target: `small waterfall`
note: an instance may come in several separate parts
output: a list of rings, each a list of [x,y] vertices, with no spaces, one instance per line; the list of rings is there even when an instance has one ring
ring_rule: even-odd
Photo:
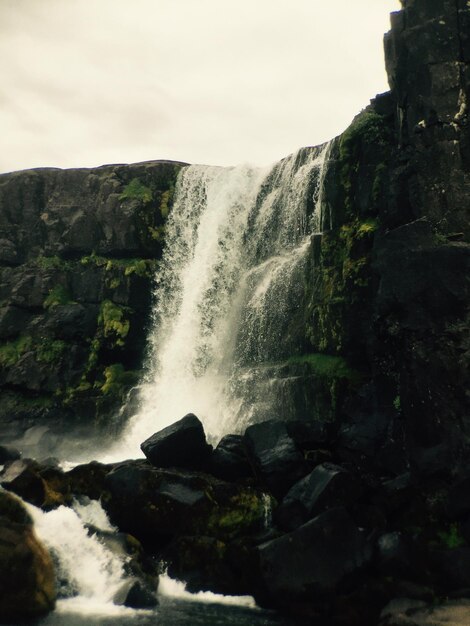
[[[178,180],[174,206],[167,224],[166,247],[157,277],[149,373],[141,392],[139,412],[131,421],[123,439],[106,459],[114,459],[138,453],[139,445],[146,437],[190,412],[196,413],[203,421],[207,432],[215,438],[229,432],[239,432],[249,419],[249,415],[239,415],[243,399],[237,396],[237,380],[244,365],[288,357],[290,346],[284,345],[282,339],[286,324],[298,304],[302,272],[309,248],[311,234],[320,230],[322,216],[321,193],[329,145],[318,148],[304,148],[269,169],[242,166],[231,168],[192,166],[183,169]]]
[[[59,587],[60,602],[57,610],[87,613],[116,613],[128,610],[113,604],[113,598],[125,581],[123,561],[103,545],[95,535],[90,536],[87,531],[86,524],[92,524],[101,530],[107,531],[114,530],[100,504],[94,500],[87,505],[76,505],[74,509],[63,506],[49,512],[45,512],[31,505],[26,505],[33,519],[38,536],[48,547],[55,560]]]

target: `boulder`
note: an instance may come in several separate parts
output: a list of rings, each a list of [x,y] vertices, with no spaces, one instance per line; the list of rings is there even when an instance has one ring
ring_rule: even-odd
[[[219,480],[207,474],[175,470],[157,469],[142,459],[116,465],[107,475],[105,481],[105,490],[102,503],[112,522],[122,531],[137,537],[146,547],[159,548],[177,536],[203,534],[222,539],[240,536],[262,527],[265,513],[263,496],[252,489]]]
[[[121,587],[115,595],[113,599],[114,604],[121,605],[131,608],[138,609],[146,609],[153,608],[158,605],[158,600],[156,594],[156,587],[154,590],[151,586],[136,578],[132,580],[132,578],[125,581]]]
[[[221,440],[211,455],[210,464],[210,473],[223,480],[234,481],[242,480],[252,475],[252,471],[250,466],[246,449],[243,437],[238,435],[226,435]]]
[[[206,465],[212,448],[207,444],[203,426],[199,419],[194,414],[188,414],[180,420],[156,433],[141,444],[141,448],[145,455],[152,465],[162,468],[175,467],[190,469],[200,469]]]
[[[294,420],[286,423],[286,428],[288,433],[292,438],[297,446],[303,450],[313,450],[322,447],[326,447],[334,441],[335,435],[335,427],[333,423],[327,422],[322,422],[317,420],[313,421],[306,421]]]
[[[260,480],[277,499],[284,496],[288,489],[306,473],[307,469],[303,456],[290,435],[285,422],[270,420],[262,423],[252,425],[246,429],[244,436],[251,462]]]
[[[289,605],[294,602],[305,601],[313,603],[326,594],[333,593],[346,577],[356,574],[367,562],[370,556],[366,540],[346,510],[341,507],[327,511],[290,533],[261,545],[257,548],[261,586],[261,600],[268,599],[270,603],[278,606]]]
[[[293,530],[326,509],[342,506],[346,507],[354,502],[360,494],[360,487],[358,481],[352,474],[341,467],[330,463],[323,463],[315,468],[312,472],[292,486],[284,498],[280,506],[275,510],[274,519],[281,528],[287,531]]]
[[[190,592],[209,591],[226,595],[243,595],[251,593],[247,577],[241,572],[243,565],[243,547],[237,546],[236,555],[227,542],[212,537],[202,536],[183,536],[176,539],[165,551],[163,557],[164,561],[168,563],[168,574],[173,578],[185,581],[186,587]]]
[[[8,464],[0,477],[0,482],[4,488],[15,493],[27,501],[45,510],[49,510],[70,502],[70,496],[67,478],[60,468],[53,463],[41,464],[31,459],[15,460]]]
[[[113,465],[105,465],[96,461],[74,467],[73,469],[66,473],[70,486],[71,493],[75,496],[85,496],[96,500],[100,499],[105,488],[105,480],[106,476],[112,469]]]
[[[10,461],[20,460],[21,456],[21,452],[15,448],[11,446],[6,446],[0,445],[0,466]]]
[[[0,489],[0,622],[10,621],[17,623],[21,620],[36,618],[54,609],[56,596],[54,571],[51,557],[46,549],[34,534],[32,520],[20,501],[12,495]]]

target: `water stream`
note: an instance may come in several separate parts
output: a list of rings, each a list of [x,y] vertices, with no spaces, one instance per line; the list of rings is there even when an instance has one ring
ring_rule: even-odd
[[[237,384],[244,366],[289,356],[289,346],[283,345],[285,327],[298,303],[302,286],[301,275],[310,245],[311,234],[319,231],[322,217],[322,188],[329,145],[318,148],[304,148],[268,169],[241,166],[232,168],[193,166],[184,169],[179,176],[174,205],[167,224],[166,247],[156,279],[155,305],[150,343],[148,375],[140,392],[140,408],[130,423],[124,437],[108,456],[107,460],[139,455],[139,444],[151,434],[191,412],[200,417],[209,436],[216,440],[228,432],[240,432],[250,422],[251,414],[244,410],[243,394]]]

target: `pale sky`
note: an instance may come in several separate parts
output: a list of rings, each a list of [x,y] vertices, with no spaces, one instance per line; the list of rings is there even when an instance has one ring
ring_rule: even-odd
[[[41,166],[76,167],[166,159],[226,166],[243,162],[266,165],[285,156],[302,146],[319,144],[342,132],[373,96],[388,89],[384,67],[382,39],[389,26],[389,13],[400,8],[399,0],[167,0],[0,0],[0,172]]]

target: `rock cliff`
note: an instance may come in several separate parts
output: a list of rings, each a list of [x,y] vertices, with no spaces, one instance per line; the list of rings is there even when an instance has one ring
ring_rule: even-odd
[[[0,176],[0,380],[2,399],[0,406],[0,438],[15,439],[31,427],[35,428],[24,441],[37,444],[43,434],[37,424],[52,426],[56,433],[83,426],[86,431],[116,414],[130,388],[137,381],[142,364],[155,268],[161,253],[166,218],[171,208],[176,177],[183,164],[157,161],[127,166],[121,165],[75,170],[42,169],[22,171]]]
[[[272,376],[298,382],[291,394],[283,384],[279,403],[287,418],[316,419],[336,423],[344,458],[392,476],[411,468],[420,476],[451,475],[466,466],[469,433],[467,389],[469,224],[467,207],[470,190],[470,127],[468,123],[470,32],[468,3],[463,0],[408,0],[392,18],[392,29],[385,39],[386,61],[391,91],[376,98],[331,145],[323,199],[322,233],[313,237],[299,307],[286,326],[286,345],[297,346],[288,364],[276,369]],[[152,291],[152,277],[164,239],[164,226],[181,163],[152,162],[127,166],[109,166],[88,170],[36,170],[0,175],[0,437],[11,440],[26,435],[23,445],[35,445],[43,433],[38,424],[52,426],[56,433],[76,427],[87,431],[102,424],[119,428],[118,410],[141,372]]]

